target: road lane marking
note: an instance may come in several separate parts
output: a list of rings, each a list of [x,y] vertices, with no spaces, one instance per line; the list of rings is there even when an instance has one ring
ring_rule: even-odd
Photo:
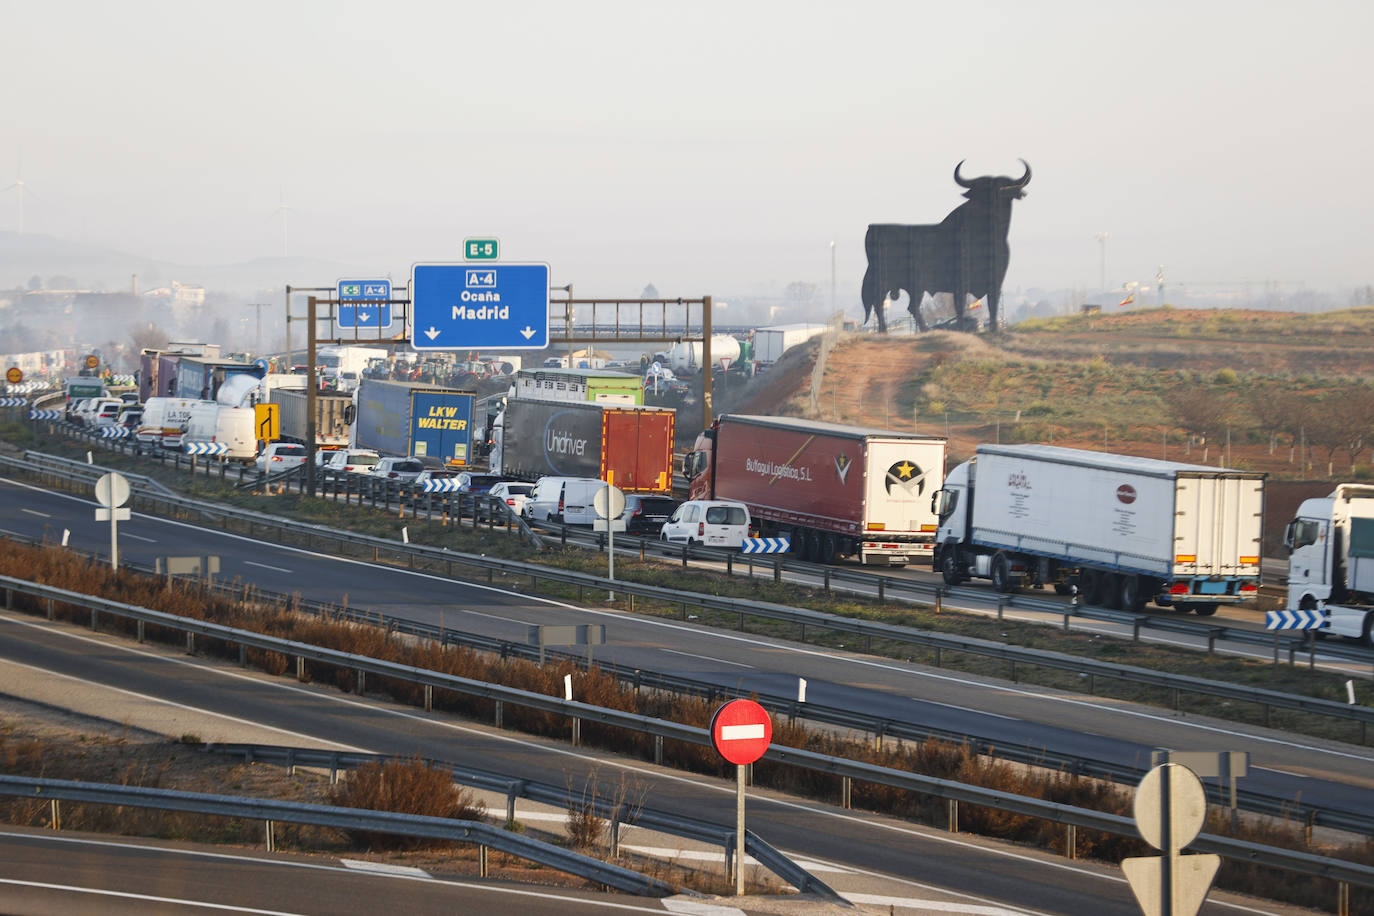
[[[378,874],[432,879],[432,875],[422,869],[414,867],[385,863],[350,859],[340,859],[341,864],[348,869]]]
[[[746,664],[683,651],[664,648],[658,650],[660,651],[695,658],[702,660],[728,665],[740,667],[753,670],[755,666],[748,665]]]
[[[1023,720],[1016,717],[1009,716],[957,705],[930,700],[919,697],[910,697],[914,701],[947,708],[978,715],[1018,722]]]
[[[1296,778],[1305,779],[1313,778],[1310,775],[1273,767],[1252,765],[1251,764],[1250,769],[1261,770],[1280,774]]]
[[[321,553],[297,547],[274,545],[278,550],[411,576],[451,585],[456,583],[475,590],[484,591],[594,616],[606,617],[664,629],[687,632],[752,647],[758,647],[853,664],[858,666],[945,682],[964,688],[984,689],[1033,699],[1083,707],[1097,712],[1128,716],[1230,737],[1246,738],[1259,743],[1364,762],[1374,762],[1374,756],[1356,754],[1145,712],[1113,707],[1107,710],[1101,704],[1060,695],[989,684],[981,681],[921,670],[871,658],[835,654],[754,637],[689,626],[673,622],[578,606],[561,600],[529,595],[498,587],[462,581],[423,572]],[[134,513],[135,517],[262,546],[257,539],[151,515]],[[8,478],[0,478],[11,485],[55,497],[89,505],[88,501],[72,495],[51,491]],[[1053,716],[1030,721],[1036,724],[1053,724]]]
[[[261,916],[299,916],[293,912],[244,907],[178,898],[174,898],[97,888],[0,878],[0,885],[34,888],[38,889],[125,899],[175,905],[200,909],[239,913],[261,914]]]
[[[84,838],[49,836],[0,830],[0,838],[82,846],[110,847],[123,851],[134,849],[153,852],[165,856],[181,856],[318,871],[345,872],[337,865],[293,860],[182,849],[168,846],[153,845],[151,841],[135,842],[136,838],[126,838],[117,842]],[[445,886],[509,895],[556,900],[563,903],[595,906],[599,909],[611,909],[662,914],[663,910],[655,907],[606,902],[595,898],[587,899],[518,888],[498,887],[482,883],[430,878],[420,879],[405,875],[378,874],[378,877],[441,883]]]
[[[283,573],[291,573],[292,570],[248,560],[249,561],[244,561],[245,565],[253,566]]]
[[[44,513],[39,511],[21,507],[19,511],[32,515],[44,518],[52,518],[52,515],[48,513]]]
[[[989,906],[962,904],[941,900],[924,900],[872,894],[851,893],[843,895],[850,903],[905,909],[915,909],[944,914],[968,914],[968,916],[1019,916],[1023,911],[1007,909],[999,906]]]
[[[126,532],[122,536],[149,543],[157,543],[157,540]]]

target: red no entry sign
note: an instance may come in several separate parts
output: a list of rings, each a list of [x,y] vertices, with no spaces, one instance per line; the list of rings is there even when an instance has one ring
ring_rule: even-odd
[[[716,711],[711,722],[711,734],[715,748],[726,761],[739,765],[748,765],[762,757],[771,742],[772,728],[769,714],[760,704],[748,699],[736,699],[725,704]]]

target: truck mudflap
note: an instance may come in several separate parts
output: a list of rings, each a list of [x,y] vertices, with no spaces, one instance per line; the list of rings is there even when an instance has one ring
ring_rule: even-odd
[[[933,554],[933,542],[905,542],[861,541],[859,555],[861,565],[906,565],[918,561],[930,562]]]

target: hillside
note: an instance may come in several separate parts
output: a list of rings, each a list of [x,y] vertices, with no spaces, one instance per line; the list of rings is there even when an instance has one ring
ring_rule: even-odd
[[[1366,431],[1374,426],[1374,390],[1367,378],[1374,361],[1374,308],[1312,315],[1262,312],[1188,312],[1165,309],[1039,322],[991,337],[936,331],[915,337],[841,333],[829,353],[813,410],[809,393],[819,340],[793,351],[767,374],[718,395],[718,410],[805,416],[844,423],[948,435],[953,457],[964,458],[981,442],[1040,442],[1264,471],[1277,477],[1316,479],[1372,476]]]

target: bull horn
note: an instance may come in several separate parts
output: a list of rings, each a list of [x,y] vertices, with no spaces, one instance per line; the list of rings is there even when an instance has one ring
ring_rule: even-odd
[[[1023,159],[1020,159],[1024,168],[1024,173],[1021,179],[1014,185],[1019,188],[1025,187],[1029,182],[1031,178],[1031,169],[1027,162]]]
[[[962,164],[965,160],[961,160],[956,166],[954,174],[954,180],[958,186],[968,189],[972,188],[971,183],[961,178],[960,171]]]

